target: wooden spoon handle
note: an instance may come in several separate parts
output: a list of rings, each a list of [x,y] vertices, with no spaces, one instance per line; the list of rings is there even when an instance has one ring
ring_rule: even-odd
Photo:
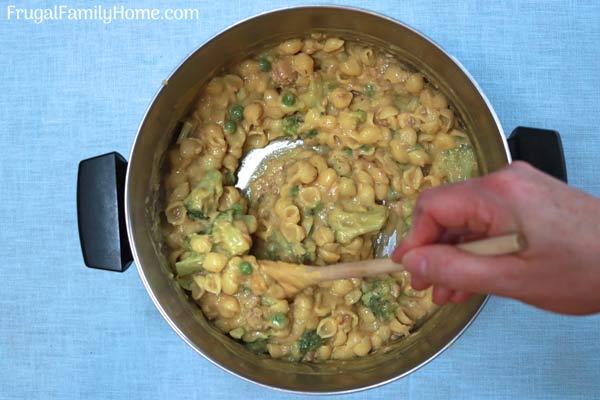
[[[318,273],[317,280],[322,281],[373,276],[395,272],[400,272],[404,270],[403,265],[394,262],[388,258],[383,258],[379,259],[374,259],[338,264],[319,268]]]
[[[457,244],[456,247],[467,252],[479,255],[497,256],[509,254],[524,250],[526,247],[526,242],[524,236],[518,232],[504,235],[492,237],[474,241]]]
[[[403,271],[404,267],[388,258],[376,259],[345,263],[324,267],[314,268],[319,274],[318,281],[325,281],[357,277],[375,276],[383,274]],[[499,255],[505,255],[520,251],[524,249],[526,245],[525,241],[522,235],[518,233],[513,233],[505,235],[493,237],[475,241],[457,244],[456,247],[473,254],[490,256]]]

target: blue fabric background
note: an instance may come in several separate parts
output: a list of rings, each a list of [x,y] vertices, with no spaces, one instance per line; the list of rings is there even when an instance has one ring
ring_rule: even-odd
[[[135,7],[197,7],[202,11],[198,21],[116,21],[108,25],[98,21],[57,21],[40,24],[6,19],[6,0],[0,3],[0,242],[0,399],[84,398],[88,399],[295,398],[239,380],[218,369],[190,349],[165,323],[146,293],[134,267],[122,274],[85,269],[80,253],[75,213],[75,186],[78,161],[114,149],[127,156],[138,125],[160,83],[184,57],[205,40],[236,21],[267,10],[301,2],[276,0],[184,1],[124,1],[113,4]],[[600,134],[598,127],[600,104],[600,3],[589,1],[435,1],[354,0],[345,4],[371,9],[406,22],[431,37],[462,62],[480,84],[494,106],[507,133],[518,125],[552,128],[561,131],[572,185],[600,197]],[[600,316],[579,318],[554,315],[509,300],[493,298],[473,325],[457,343],[431,363],[409,377],[377,389],[347,397],[358,398],[446,399],[450,398],[505,399],[583,399],[600,397]],[[61,2],[24,1],[20,7],[43,7]],[[72,6],[95,6],[98,2],[63,2]]]

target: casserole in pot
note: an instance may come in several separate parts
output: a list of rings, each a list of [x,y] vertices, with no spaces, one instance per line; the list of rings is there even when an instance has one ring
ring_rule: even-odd
[[[559,137],[555,132],[528,128],[517,128],[508,143],[490,104],[474,81],[461,65],[430,40],[412,29],[388,18],[360,10],[338,7],[299,7],[270,12],[239,23],[213,38],[189,56],[166,81],[149,108],[137,134],[128,163],[115,153],[83,161],[80,165],[78,180],[78,218],[84,260],[89,267],[124,271],[134,257],[142,280],[159,311],[176,332],[193,348],[215,364],[240,377],[268,387],[303,393],[331,393],[348,392],[376,386],[403,376],[428,362],[452,343],[477,315],[485,303],[485,296],[475,296],[466,304],[445,306],[426,320],[406,339],[391,344],[386,350],[353,360],[298,364],[258,356],[216,330],[174,280],[167,262],[158,214],[165,208],[160,193],[160,181],[167,149],[181,129],[181,123],[193,105],[200,89],[224,67],[238,62],[260,50],[290,38],[301,37],[310,31],[326,32],[386,49],[422,74],[447,97],[460,117],[475,151],[480,173],[485,174],[498,169],[515,159],[524,159],[562,179],[566,177]]]

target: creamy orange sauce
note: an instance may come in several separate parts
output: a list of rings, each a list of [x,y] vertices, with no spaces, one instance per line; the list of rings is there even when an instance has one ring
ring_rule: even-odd
[[[416,322],[432,311],[431,291],[414,291],[410,286],[410,276],[404,272],[370,279],[352,278],[320,283],[306,288],[300,273],[277,271],[277,264],[265,262],[261,268],[256,258],[318,266],[385,256],[410,228],[415,199],[422,190],[446,183],[466,179],[478,173],[472,145],[447,100],[420,72],[412,70],[390,54],[367,45],[317,33],[305,38],[288,40],[234,66],[224,74],[211,79],[202,90],[195,110],[183,124],[180,136],[169,152],[169,169],[163,181],[166,197],[163,230],[176,279],[218,329],[255,351],[291,361],[320,361],[365,356],[410,333]],[[235,187],[237,168],[246,153],[280,139],[301,141],[303,145],[269,158],[244,193]]]

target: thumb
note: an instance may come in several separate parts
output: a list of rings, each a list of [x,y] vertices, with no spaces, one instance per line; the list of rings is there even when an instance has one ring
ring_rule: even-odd
[[[482,256],[468,253],[453,246],[437,244],[419,247],[409,251],[404,255],[402,262],[408,272],[417,277],[436,285],[471,292],[496,294],[506,296],[515,296],[519,290],[519,276],[523,274],[523,261],[514,256]]]

